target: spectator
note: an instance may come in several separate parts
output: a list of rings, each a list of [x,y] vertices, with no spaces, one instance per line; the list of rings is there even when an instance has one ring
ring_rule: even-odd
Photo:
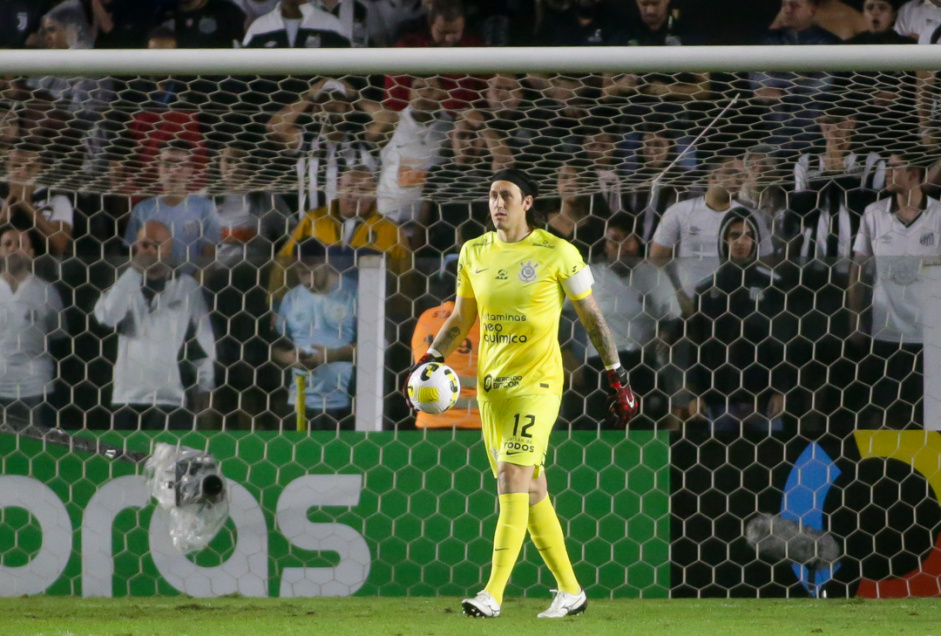
[[[350,48],[350,36],[341,21],[320,8],[314,6],[307,0],[282,0],[275,9],[257,19],[249,27],[244,37],[243,48]]]
[[[476,320],[461,344],[444,361],[459,377],[461,388],[458,399],[453,408],[442,414],[433,415],[417,412],[415,424],[418,429],[481,429],[477,401],[477,358],[480,341],[480,320]],[[427,351],[441,327],[454,310],[454,292],[456,284],[456,260],[442,260],[443,266],[441,271],[429,276],[429,292],[440,300],[440,304],[430,308],[419,315],[411,340],[412,360],[419,360]]]
[[[301,98],[278,111],[267,124],[267,129],[274,140],[284,145],[292,155],[298,157],[297,172],[299,176],[298,208],[304,210],[329,206],[336,200],[341,169],[357,165],[367,166],[373,172],[378,169],[378,162],[372,153],[372,146],[357,139],[352,119],[357,115],[366,115],[365,110],[376,111],[377,105],[360,99],[354,88],[342,80],[322,79],[312,84],[307,92]]]
[[[603,243],[603,258],[591,267],[594,280],[593,290],[614,336],[622,367],[630,369],[632,386],[642,403],[640,413],[651,423],[668,424],[662,420],[669,412],[669,398],[680,386],[668,359],[667,344],[680,332],[679,311],[676,299],[662,279],[663,274],[641,256],[640,234],[635,231],[637,220],[629,214],[620,213],[608,220]],[[585,351],[576,357],[584,362],[573,374],[572,384],[578,396],[576,403],[565,410],[575,416],[572,428],[598,428],[597,413],[604,413],[607,400],[607,386],[603,382],[605,368],[597,351],[580,327],[576,327],[576,336],[572,344]]]
[[[636,170],[630,175],[631,181],[637,185],[631,188],[626,197],[626,206],[639,220],[637,231],[641,241],[642,254],[645,253],[665,211],[684,198],[681,183],[686,180],[684,165],[675,161],[678,155],[677,144],[674,134],[665,126],[654,124],[646,124],[641,129],[641,144],[636,156]]]
[[[693,296],[696,286],[714,273],[720,264],[717,248],[719,241],[719,231],[726,213],[734,207],[734,198],[741,186],[743,166],[742,159],[735,157],[721,159],[710,167],[706,195],[678,203],[668,208],[654,234],[649,254],[654,263],[662,265],[672,258],[683,259],[667,270],[676,291],[679,302],[686,316],[691,315],[694,309]],[[762,232],[756,236],[760,258],[770,254],[774,250],[766,232]]]
[[[0,227],[9,224],[23,231],[34,231],[44,242],[42,252],[58,256],[66,254],[70,247],[74,223],[74,208],[69,198],[61,194],[55,194],[45,187],[36,187],[36,181],[47,166],[48,159],[36,148],[24,147],[14,148],[6,156],[6,171],[8,182],[0,211]]]
[[[136,234],[131,264],[101,296],[94,307],[94,316],[102,326],[115,328],[118,333],[118,353],[114,368],[112,404],[114,408],[113,427],[117,430],[190,430],[194,428],[193,411],[201,415],[209,405],[209,396],[214,387],[215,340],[207,306],[198,283],[189,275],[175,271],[173,240],[170,228],[157,220],[148,220],[142,223]],[[198,391],[190,410],[186,408],[186,398],[178,361],[182,346],[184,356],[195,365]],[[188,339],[192,329],[195,335]]]
[[[768,45],[823,44],[833,44],[840,41],[839,37],[819,25],[816,20],[817,13],[820,6],[821,0],[782,0],[781,12],[766,35],[764,44]]]
[[[38,46],[42,18],[49,10],[53,4],[51,0],[4,0],[0,5],[0,48],[9,49],[19,49]]]
[[[548,213],[547,231],[573,244],[587,263],[600,256],[605,229],[605,221],[610,215],[610,211],[604,198],[587,195],[579,195],[580,189],[578,178],[581,166],[570,162],[559,167],[557,179],[558,207]]]
[[[277,6],[280,0],[230,0],[242,10],[246,17],[244,25],[246,30],[258,18],[274,10]]]
[[[824,151],[819,154],[807,154],[800,157],[794,168],[795,189],[797,193],[807,192],[809,196],[795,195],[791,207],[805,219],[804,242],[801,252],[802,258],[847,258],[851,256],[853,238],[857,233],[862,212],[865,208],[886,185],[886,163],[875,153],[857,154],[853,145],[853,136],[857,118],[847,109],[836,108],[818,120],[825,143]]]
[[[614,18],[607,9],[606,4],[601,0],[563,0],[546,12],[536,35],[536,43],[541,46],[601,46],[613,44],[612,37],[616,34],[620,21]]]
[[[158,160],[158,175],[162,194],[142,201],[133,207],[125,236],[125,243],[130,246],[135,244],[139,231],[148,220],[160,221],[171,231],[173,256],[177,263],[189,266],[197,264],[199,260],[212,261],[215,257],[216,245],[221,241],[221,230],[218,216],[213,203],[208,198],[190,193],[195,169],[194,162],[194,147],[188,142],[181,140],[172,140],[161,149]]]
[[[865,29],[845,41],[846,44],[903,44],[914,43],[914,39],[896,32],[893,28],[896,22],[898,14],[898,8],[900,0],[866,0],[863,6],[863,17],[865,24]]]
[[[53,286],[32,274],[34,252],[30,233],[7,226],[0,228],[0,314],[3,318],[0,322],[0,413],[5,417],[15,417],[45,426],[55,426],[55,413],[46,400],[56,376],[55,363],[51,352],[66,334],[61,319],[64,310],[62,300]]]
[[[360,0],[314,0],[319,8],[339,19],[343,27],[344,33],[348,34],[352,46],[359,48],[370,46],[369,32],[370,14],[373,3]]]
[[[368,133],[368,139],[380,141],[387,139],[380,152],[381,170],[377,196],[377,205],[380,213],[398,223],[414,221],[420,210],[421,193],[430,169],[442,161],[441,151],[451,125],[450,116],[442,110],[441,105],[448,95],[437,78],[415,78],[412,83],[408,107],[400,112],[381,110],[374,114],[374,122]]]
[[[699,363],[691,373],[691,387],[697,398],[691,410],[708,420],[713,431],[730,433],[779,431],[783,429],[784,397],[796,382],[796,369],[785,363],[785,343],[796,335],[796,318],[786,314],[785,292],[780,286],[780,276],[768,268],[759,266],[758,247],[762,240],[759,227],[750,211],[739,206],[725,215],[717,237],[717,248],[722,264],[713,276],[702,281],[696,288],[696,313],[688,324],[689,333],[699,352]]]
[[[392,47],[402,35],[402,27],[407,24],[422,19],[427,13],[427,8],[424,0],[373,0],[370,7],[368,33],[371,47]]]
[[[296,261],[293,266],[299,283],[286,294],[278,312],[277,328],[282,337],[272,345],[272,358],[281,365],[292,369],[288,404],[296,405],[297,383],[293,380],[298,376],[306,378],[305,404],[309,430],[353,430],[351,385],[353,380],[356,343],[357,286],[353,278],[341,275],[336,265],[336,252],[312,238],[298,245]]]
[[[800,74],[788,72],[750,73],[750,79],[754,94],[753,103],[763,121],[759,126],[768,135],[763,141],[787,150],[805,152],[815,139],[814,122],[820,114],[820,103],[835,82],[835,75],[821,72]],[[782,0],[782,8],[778,18],[766,35],[763,45],[815,45],[834,44],[840,41],[837,36],[819,26],[815,21],[819,0]]]
[[[679,46],[687,43],[689,34],[684,21],[678,19],[673,13],[672,0],[636,0],[640,18],[617,32],[611,40],[611,44],[621,46]],[[608,73],[603,76],[604,91],[606,96],[640,94],[663,97],[669,96],[687,98],[692,97],[703,99],[708,95],[708,74],[694,73],[681,73],[676,75],[658,74],[648,74],[641,76],[630,74],[613,75]]]
[[[410,258],[409,251],[402,231],[396,224],[377,212],[376,203],[376,184],[372,173],[366,166],[353,166],[344,172],[340,180],[339,196],[331,205],[313,210],[306,215],[279,252],[277,262],[273,268],[270,290],[276,299],[281,297],[285,283],[284,268],[289,265],[298,245],[309,239],[315,239],[324,245],[367,249],[387,254],[390,260],[390,269],[400,272],[407,268]]]
[[[636,0],[637,7],[640,19],[619,33],[616,39],[619,44],[630,46],[681,46],[687,38],[687,30],[685,22],[676,18],[673,14],[672,0]]]
[[[119,49],[142,48],[146,46],[147,36],[154,28],[172,17],[172,13],[168,11],[160,0],[91,0],[91,8],[95,35],[95,47],[103,49]]]
[[[773,147],[760,144],[749,149],[745,154],[743,182],[738,199],[745,206],[754,211],[756,217],[762,219],[760,224],[771,229],[771,240],[775,257],[788,258],[795,256],[798,247],[791,248],[799,242],[801,234],[801,219],[788,208],[788,193],[782,185],[785,175],[780,158],[775,153]]]
[[[815,17],[817,24],[824,29],[833,33],[842,40],[847,40],[866,30],[866,23],[864,18],[857,8],[848,4],[842,0],[819,0]]]
[[[621,135],[592,128],[588,128],[582,142],[581,155],[590,165],[589,173],[591,179],[589,188],[593,191],[598,190],[597,202],[592,204],[593,214],[602,215],[605,206],[609,216],[626,210],[627,196],[622,190],[622,182],[627,176],[621,168],[621,159],[618,154],[618,145],[621,140]]]
[[[288,233],[290,210],[281,195],[262,191],[251,191],[255,174],[251,153],[253,146],[245,142],[234,141],[230,143],[220,151],[218,159],[219,187],[223,194],[216,198],[215,203],[221,229],[222,242],[217,250],[216,262],[230,268],[247,259],[257,263],[271,258],[273,254],[272,247]]]
[[[477,0],[475,4],[478,12],[476,18],[472,22],[476,27],[475,31],[481,34],[485,46],[491,47],[518,46],[528,46],[533,44],[535,30],[538,0],[515,0],[509,3],[502,0]]]
[[[409,48],[459,47],[481,46],[482,42],[477,37],[466,32],[465,10],[462,0],[433,0],[429,9],[427,29],[405,35],[396,43],[396,47]],[[445,74],[437,77],[441,89],[447,92],[447,96],[443,103],[446,110],[457,111],[476,104],[485,88],[481,80],[473,76]],[[415,78],[408,76],[388,76],[385,81],[386,98],[383,104],[385,108],[396,111],[404,109],[409,103],[410,88]]]
[[[897,18],[895,23],[894,30],[901,35],[919,41],[923,33],[934,31],[941,23],[941,3],[931,0],[908,0],[898,10]]]
[[[890,196],[867,206],[853,248],[856,261],[850,273],[849,306],[854,318],[855,332],[851,338],[857,349],[871,353],[861,364],[860,379],[872,389],[859,403],[867,405],[860,414],[860,427],[870,429],[920,427],[924,425],[923,404],[923,326],[927,296],[920,278],[922,259],[941,254],[941,202],[924,194],[922,187],[924,176],[923,155],[909,150],[915,145],[910,142],[905,145],[906,152],[892,152],[887,159],[887,186]],[[873,278],[871,327],[866,331],[862,317],[864,305],[861,273],[865,266],[868,278]]]
[[[108,78],[94,79],[79,77],[61,77],[47,76],[30,78],[27,84],[30,88],[44,93],[61,108],[69,113],[78,114],[85,119],[97,119],[97,115],[106,109],[114,97],[111,82]],[[76,0],[67,0],[51,10],[43,17],[42,30],[45,46],[49,49],[86,49],[93,48],[94,41],[91,26],[88,22],[82,5]]]
[[[840,41],[837,36],[819,26],[815,20],[819,0],[782,0],[782,8],[778,18],[766,34],[763,45],[817,45],[834,44]],[[766,99],[778,100],[798,89],[806,89],[813,92],[826,86],[827,81],[818,74],[800,76],[790,73],[774,73],[768,74],[755,73],[751,75],[756,96]]]
[[[857,153],[853,138],[857,123],[856,117],[851,109],[838,107],[831,109],[829,113],[817,120],[824,142],[824,152],[817,154],[806,154],[800,157],[794,167],[795,191],[802,191],[811,187],[812,182],[818,179],[840,175],[855,176],[858,187],[873,190],[880,190],[885,187],[886,171],[885,163],[876,152],[869,152],[864,155]]]
[[[499,133],[488,127],[488,115],[487,111],[467,110],[460,114],[454,128],[449,131],[447,147],[443,153],[444,161],[431,167],[423,193],[422,209],[419,216],[427,233],[427,241],[423,246],[432,249],[434,257],[449,252],[462,243],[458,238],[458,230],[467,220],[485,225],[489,217],[487,186],[493,173],[512,163],[512,158]]]
[[[177,38],[178,48],[233,48],[243,41],[245,30],[245,13],[229,0],[179,0],[178,8],[171,21]]]

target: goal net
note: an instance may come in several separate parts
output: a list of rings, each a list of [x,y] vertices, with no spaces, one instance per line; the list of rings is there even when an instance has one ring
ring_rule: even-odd
[[[482,337],[515,337],[510,319],[487,315],[448,361],[462,379],[459,404],[444,416],[415,416],[397,389],[451,310],[459,249],[488,231],[490,176],[505,167],[521,168],[539,184],[537,224],[574,244],[593,270],[595,291],[643,407],[628,432],[610,427],[602,360],[570,306],[563,311],[559,336],[566,379],[547,475],[580,579],[592,597],[773,596],[933,596],[941,594],[938,338],[931,318],[940,293],[935,261],[941,249],[938,83],[925,47],[798,47],[802,51],[748,48],[440,51],[336,51],[327,60],[288,51],[139,52],[116,61],[98,51],[75,51],[67,67],[44,53],[0,55],[1,226],[0,401],[4,413],[145,453],[157,440],[211,450],[229,481],[231,520],[209,547],[190,559],[173,551],[161,516],[132,466],[0,432],[0,594],[319,596],[323,595],[463,595],[486,579],[495,513],[494,485],[480,437],[476,397],[514,380],[476,376],[476,353]],[[791,521],[797,536],[771,536],[782,542],[827,539],[828,561],[770,555],[746,540],[746,526],[759,514]],[[507,594],[542,596],[553,578],[528,544]],[[522,269],[493,274],[527,283]]]

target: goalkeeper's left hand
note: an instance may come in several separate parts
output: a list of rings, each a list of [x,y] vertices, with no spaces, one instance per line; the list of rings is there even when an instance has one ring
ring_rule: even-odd
[[[637,413],[639,409],[639,402],[629,384],[627,371],[623,366],[616,369],[605,370],[609,385],[614,391],[609,407],[609,411],[619,426],[626,427],[628,423]]]

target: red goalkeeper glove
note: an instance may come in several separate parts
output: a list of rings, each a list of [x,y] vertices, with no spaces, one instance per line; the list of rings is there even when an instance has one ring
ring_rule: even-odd
[[[609,403],[609,412],[619,426],[626,427],[628,423],[637,413],[639,409],[639,401],[629,385],[627,370],[623,367],[605,371],[609,385],[615,392]]]
[[[410,408],[414,408],[408,395],[408,383],[411,376],[417,368],[426,363],[432,362],[443,363],[445,358],[436,352],[433,353],[427,352],[419,358],[407,372],[404,380],[401,386],[401,392]]]

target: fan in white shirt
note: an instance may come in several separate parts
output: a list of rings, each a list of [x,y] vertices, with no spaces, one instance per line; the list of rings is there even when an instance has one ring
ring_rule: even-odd
[[[55,365],[50,353],[50,340],[66,335],[59,324],[64,306],[53,285],[32,275],[32,260],[34,253],[29,233],[8,227],[0,233],[0,416],[7,415],[36,420],[43,425],[54,425],[49,416],[49,407],[44,402],[54,378]]]
[[[377,193],[377,206],[380,213],[401,224],[418,219],[423,189],[430,169],[443,160],[441,152],[452,124],[450,116],[443,110],[442,104],[449,96],[436,78],[415,77],[410,90],[409,106],[400,112],[382,111],[375,113],[372,135],[380,136],[394,127],[391,137],[381,150],[381,170]]]
[[[918,40],[923,33],[932,31],[941,24],[941,3],[937,0],[909,0],[899,9],[894,28],[898,34]]]
[[[892,196],[869,205],[866,209],[854,245],[855,261],[850,273],[849,304],[855,328],[850,340],[857,350],[869,354],[861,361],[858,377],[870,394],[869,404],[860,411],[858,427],[867,428],[904,428],[923,425],[923,331],[926,294],[920,272],[923,260],[941,255],[941,203],[923,193],[924,168],[918,164],[919,156],[893,154],[888,157],[888,189]],[[864,291],[860,280],[864,267],[874,275],[872,302],[872,323],[869,335],[863,332],[862,316]],[[867,344],[867,335],[871,337],[871,344]]]
[[[113,286],[102,294],[94,308],[95,318],[103,325],[118,329],[118,354],[114,369],[113,405],[119,407],[114,424],[116,429],[193,429],[193,415],[185,410],[185,395],[178,362],[179,351],[185,344],[189,353],[201,348],[202,356],[193,361],[197,374],[198,395],[193,410],[199,413],[207,407],[209,394],[214,388],[215,340],[206,303],[198,283],[188,274],[174,273],[170,264],[173,240],[166,225],[153,220],[145,222],[138,233],[132,266],[124,271]],[[194,341],[186,342],[192,328]]]
[[[718,250],[718,236],[722,221],[728,211],[739,204],[734,199],[742,182],[743,162],[739,157],[725,159],[712,167],[709,174],[708,187],[704,196],[680,202],[667,209],[653,236],[649,256],[653,261],[661,266],[670,264],[667,273],[676,290],[678,299],[685,315],[691,315],[694,310],[692,298],[697,284],[714,273],[720,264]],[[773,252],[769,228],[762,216],[754,215],[761,234],[759,241],[759,257],[770,256]]]
[[[858,260],[874,257],[875,283],[873,293],[873,311],[872,338],[883,341],[922,344],[922,327],[923,321],[920,270],[922,258],[941,254],[941,202],[924,194],[921,188],[924,169],[914,163],[915,159],[899,155],[891,155],[888,162],[889,176],[888,189],[892,196],[875,202],[866,208],[854,246],[854,253]],[[862,308],[862,291],[857,284],[850,288],[851,309],[858,315]],[[851,276],[851,284],[859,282],[861,270],[858,262]]]

